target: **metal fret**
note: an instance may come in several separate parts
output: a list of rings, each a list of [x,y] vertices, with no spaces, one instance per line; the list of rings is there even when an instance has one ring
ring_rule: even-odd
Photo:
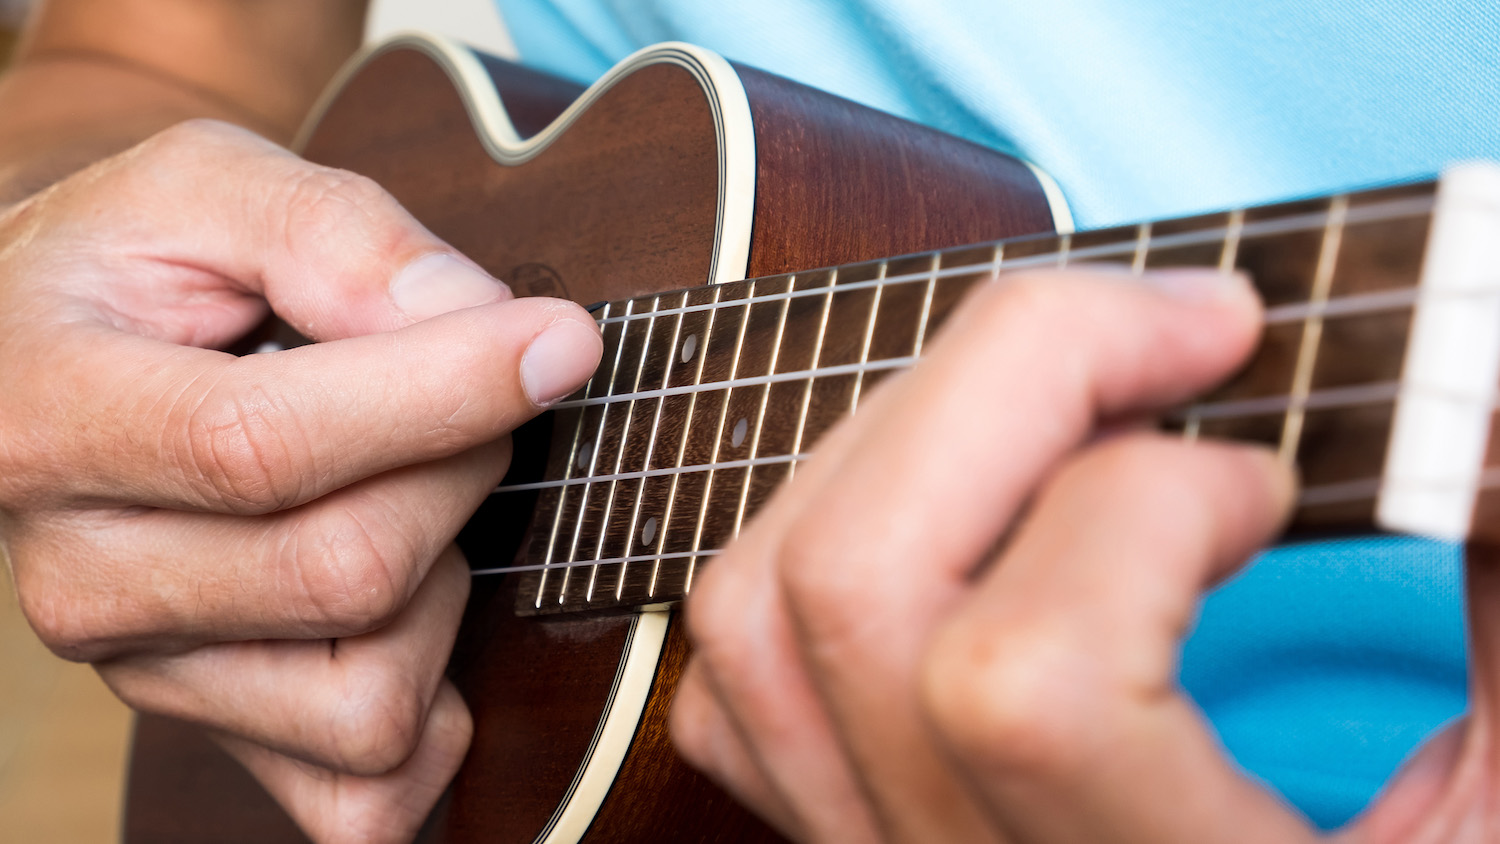
[[[664,547],[669,530],[673,527],[672,519],[674,515],[679,484],[680,474],[673,474],[663,515],[658,548]],[[699,344],[702,351],[697,354],[697,363],[693,379],[694,385],[700,385],[710,342],[714,333],[717,308],[710,311],[702,340]],[[695,419],[698,393],[691,393],[675,463],[679,467],[683,462],[692,424]],[[654,560],[648,588],[648,597],[656,597],[661,567],[661,558]],[[715,286],[712,301],[715,305],[719,302],[722,289]]]
[[[612,480],[608,484],[604,507],[601,516],[599,533],[594,554],[595,559],[602,557],[610,520],[620,481]],[[614,475],[623,471],[632,426],[635,420],[637,401],[631,401],[626,404],[626,414],[620,437],[619,450],[615,460]],[[641,353],[632,382],[631,392],[639,392],[646,362],[650,353],[652,340],[658,319],[653,317],[645,322],[646,335],[642,344]],[[596,563],[591,570],[585,596],[586,602],[592,602],[600,568]],[[660,301],[659,297],[651,299],[651,309],[655,310]],[[580,523],[584,520],[581,513]]]
[[[632,549],[635,544],[637,526],[645,490],[644,474],[632,508],[626,534],[625,554],[626,560],[622,562],[615,592],[616,602],[622,599]],[[681,340],[681,315],[675,315],[671,340],[668,345],[661,385],[663,389],[669,386],[675,363],[679,359],[678,345]],[[654,453],[665,402],[658,399],[652,421],[646,449],[642,463],[642,472],[649,470]],[[657,543],[657,553],[665,537],[666,531],[664,522]],[[685,291],[681,296],[685,306],[687,295]]]
[[[1300,441],[1305,414],[1305,406],[1311,387],[1313,371],[1323,328],[1323,308],[1328,301],[1347,209],[1347,198],[1340,196],[1332,200],[1309,300],[1309,315],[1304,324],[1303,335],[1293,379],[1290,407],[1286,416],[1278,454],[1285,463],[1294,463]]]
[[[549,564],[553,561],[557,537],[560,531],[568,490],[561,490],[549,533],[543,561]],[[572,441],[569,445],[564,475],[569,478],[574,477],[573,472],[582,468],[575,458],[579,450],[586,414],[580,410]],[[548,580],[548,570],[543,570],[539,578],[535,598],[535,607],[541,608]],[[587,396],[598,378],[597,372],[585,386],[583,392]],[[602,318],[607,318],[614,303],[606,303],[600,313]],[[615,369],[612,366],[608,379],[613,380]],[[592,475],[592,457],[587,470]],[[618,348],[614,365],[618,365]]]
[[[1145,271],[1147,255],[1151,245],[1151,236],[1152,224],[1144,223],[1138,227],[1131,267],[1132,273],[1136,275],[1142,275]]]
[[[768,383],[763,387],[750,442],[749,459],[753,461],[757,456],[772,384]],[[772,342],[768,366],[768,374],[775,374],[781,346],[785,331],[790,300],[782,300],[774,339]],[[746,467],[731,536],[737,538],[740,532],[749,498],[755,466],[752,464]],[[789,291],[794,282],[794,277],[787,281]]]
[[[578,548],[590,498],[594,484],[585,484],[581,494],[577,519],[573,527],[573,534],[567,554],[567,563],[576,560]],[[610,417],[610,410],[619,405],[606,403],[602,410],[589,463],[589,472],[591,476],[595,473],[605,442],[605,434]],[[631,322],[623,322],[609,381],[611,393],[620,375],[620,369]],[[557,604],[564,603],[571,580],[573,568],[569,567],[564,574],[558,589]],[[626,315],[634,314],[635,299],[626,304]],[[627,409],[634,404],[627,403]]]
[[[706,479],[697,523],[694,530],[692,550],[696,551],[702,548],[703,529],[708,513],[708,507],[716,474],[712,469]],[[740,354],[742,350],[746,328],[749,322],[751,305],[747,304],[738,329],[729,371],[729,381],[734,380],[738,370]],[[717,462],[723,438],[725,421],[728,413],[730,392],[726,392],[724,401],[721,407],[715,433],[711,462]],[[689,561],[682,591],[683,595],[690,594],[692,581],[696,571],[697,557],[692,557]]]
[[[860,369],[856,372],[850,402],[850,414],[857,411],[864,380],[864,367],[869,361],[869,353],[884,287],[883,281],[886,277],[889,263],[882,261],[879,266],[873,296],[862,342],[859,360]]]
[[[926,333],[930,319],[938,272],[940,268],[940,254],[935,253],[932,258],[932,271],[927,280],[925,287],[921,306],[917,321],[917,330],[914,342],[913,355],[921,356],[925,340]],[[997,265],[999,251],[1001,247],[997,245],[995,248]]]
[[[819,368],[821,355],[833,299],[833,292],[838,282],[838,271],[835,269],[830,280],[821,310],[815,337],[810,365],[810,369],[815,371]],[[803,451],[806,424],[813,391],[813,377],[807,377],[804,382],[804,387],[798,412],[798,418],[793,434],[792,452],[797,455]],[[798,464],[792,463],[788,468],[788,481],[794,476]]]

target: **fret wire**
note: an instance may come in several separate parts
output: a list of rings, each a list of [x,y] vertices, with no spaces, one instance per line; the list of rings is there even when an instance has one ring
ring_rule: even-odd
[[[1345,225],[1385,221],[1421,215],[1430,212],[1433,206],[1432,197],[1420,197],[1372,204],[1346,210]],[[1241,223],[1241,239],[1324,229],[1327,224],[1327,211]],[[1228,235],[1228,226],[1222,226],[1195,231],[1152,237],[1148,246],[1153,250],[1220,242]],[[1087,259],[1134,253],[1136,240],[1071,250],[1071,259],[1074,263]],[[738,300],[736,304],[750,304],[821,294],[818,289],[805,289]],[[1010,260],[1010,265],[1019,268],[1050,265],[1058,260],[1052,252]],[[969,274],[987,267],[987,262],[946,268],[939,272],[939,278]],[[881,283],[888,285],[926,281],[930,274],[920,272],[887,277]],[[707,310],[718,306],[714,303],[661,311],[661,316]],[[849,292],[875,287],[877,282],[870,280],[845,284],[841,290]],[[626,314],[599,320],[600,326],[643,318],[636,315]],[[942,255],[945,249],[930,254]]]
[[[680,341],[682,317],[677,315],[671,339],[667,347],[666,364],[662,378],[662,388],[668,387],[678,356],[678,345]],[[643,476],[631,513],[626,535],[625,556],[629,556],[635,542],[636,530],[645,490],[645,482]],[[650,467],[666,400],[658,400],[652,421],[642,467],[643,471]],[[615,598],[617,602],[622,599],[629,563],[622,563],[618,578]],[[658,549],[665,536],[664,528],[658,540]],[[686,291],[680,294],[684,305],[688,295]]]
[[[932,258],[932,266],[926,283],[918,317],[916,334],[913,345],[913,356],[920,357],[923,351],[928,324],[930,320],[932,303],[935,295],[936,275],[940,267],[940,254],[935,253]],[[1001,248],[998,244],[993,251],[997,255]]]
[[[810,364],[810,368],[815,371],[820,365],[822,349],[830,316],[833,292],[838,282],[838,270],[834,269],[831,274],[821,310]],[[814,380],[810,377],[805,380],[803,393],[793,439],[792,451],[799,454],[802,450],[806,421],[811,402]],[[798,464],[794,462],[788,466],[788,482],[794,476]]]
[[[709,347],[716,321],[717,309],[709,311],[693,377],[694,386],[700,386]],[[674,515],[679,480],[682,473],[674,472],[671,477],[666,506],[663,513],[658,549],[664,548],[666,537]],[[698,391],[690,393],[674,466],[681,467],[696,411]],[[661,560],[657,558],[654,562],[648,586],[648,598],[655,595],[660,573]],[[712,304],[720,303],[723,287],[715,286],[713,290]],[[673,355],[679,351],[674,344]],[[679,315],[679,326],[682,319]]]
[[[1151,223],[1142,223],[1137,228],[1137,236],[1134,247],[1131,270],[1134,275],[1143,275],[1146,264],[1146,258],[1150,245],[1152,227]]]
[[[606,539],[614,502],[617,494],[619,481],[611,480],[608,485],[594,557],[601,557]],[[636,401],[629,401],[626,407],[626,414],[620,437],[619,451],[615,458],[615,474],[619,474],[624,468],[624,462],[632,426],[635,420]],[[658,319],[653,318],[646,321],[646,331],[632,384],[632,392],[639,392],[646,362],[650,353],[650,346]],[[591,571],[585,594],[585,602],[592,602],[600,567],[596,564]],[[654,313],[660,303],[660,296],[652,298],[650,306]],[[580,512],[580,523],[586,515]]]
[[[692,550],[698,550],[701,546],[702,535],[712,494],[715,471],[711,469],[707,475],[698,518],[692,542]],[[738,330],[730,364],[730,376],[729,381],[733,382],[737,373],[745,336],[749,321],[751,306],[747,303]],[[711,462],[718,462],[724,431],[724,427],[729,408],[732,388],[725,390],[724,399],[720,409],[719,418],[711,452]],[[689,594],[696,567],[696,557],[689,560],[682,594]]]
[[[766,410],[770,398],[771,384],[767,383],[763,388],[748,454],[751,460],[758,456],[758,451]],[[790,300],[782,300],[774,340],[772,344],[768,368],[768,373],[775,373],[789,310]],[[746,468],[731,536],[737,538],[741,529],[749,497],[754,468],[753,464]],[[795,276],[787,281],[789,290],[794,282]]]
[[[555,551],[555,545],[561,526],[562,517],[567,499],[568,490],[565,488],[560,491],[546,550],[543,559],[544,563],[552,563]],[[564,470],[565,478],[573,478],[575,469],[582,469],[577,464],[576,456],[583,430],[586,411],[580,410],[571,445],[566,453],[567,464]],[[539,609],[543,601],[549,573],[544,569],[540,575],[534,607]],[[600,312],[606,316],[613,307],[613,303],[606,303]],[[598,372],[588,380],[590,385],[597,376]],[[588,395],[586,384],[584,394]]]
[[[1279,451],[1280,458],[1287,464],[1294,462],[1300,441],[1305,412],[1304,406],[1309,393],[1317,354],[1321,342],[1323,323],[1321,308],[1328,300],[1343,229],[1347,198],[1340,196],[1333,199],[1328,212],[1328,220],[1313,281],[1309,305],[1310,313],[1305,323],[1293,380],[1290,408],[1285,420]]]
[[[881,261],[876,276],[877,285],[874,289],[870,311],[862,341],[859,362],[861,369],[856,372],[851,395],[849,413],[853,413],[857,411],[862,389],[864,377],[863,367],[868,363],[869,352],[872,342],[876,320],[884,286],[881,282],[885,279],[888,268],[887,261]]]
[[[1227,230],[1220,253],[1218,267],[1221,274],[1227,275],[1233,272],[1238,255],[1239,242],[1244,223],[1244,211],[1235,209],[1230,215]],[[1199,439],[1202,416],[1197,404],[1189,408],[1183,430],[1183,439],[1187,442],[1195,442]]]
[[[1243,233],[1245,212],[1237,209],[1231,212],[1229,216],[1229,222],[1224,239],[1224,246],[1221,252],[1219,267],[1220,272],[1226,274],[1233,272],[1238,258],[1238,248]]]
[[[579,506],[579,514],[573,529],[573,536],[567,555],[569,561],[576,559],[582,528],[593,486],[591,482],[584,485]],[[589,461],[589,475],[593,476],[597,467],[602,449],[604,432],[610,417],[609,411],[619,404],[611,402],[601,409],[599,426],[595,434],[594,443]],[[607,390],[613,390],[619,371],[630,323],[623,323],[611,370]],[[570,581],[572,569],[570,567],[564,574],[558,595],[558,604],[564,603]],[[626,303],[626,314],[634,313],[635,299]]]
[[[1059,237],[1058,241],[1059,245],[1056,254],[1056,265],[1058,269],[1065,268],[1069,261],[1069,253],[1071,248],[1072,238],[1072,234],[1064,234]]]

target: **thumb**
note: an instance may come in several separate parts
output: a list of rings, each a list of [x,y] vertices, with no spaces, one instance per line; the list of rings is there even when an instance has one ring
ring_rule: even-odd
[[[310,163],[240,128],[198,120],[172,128],[61,187],[45,204],[51,232],[70,232],[84,243],[58,244],[51,252],[92,255],[99,272],[70,273],[80,298],[103,303],[110,315],[123,312],[141,333],[182,345],[223,346],[249,330],[264,316],[263,300],[296,331],[319,342],[400,329],[442,313],[512,299],[509,289],[422,226],[388,193],[365,177]],[[65,223],[87,217],[88,229]]]

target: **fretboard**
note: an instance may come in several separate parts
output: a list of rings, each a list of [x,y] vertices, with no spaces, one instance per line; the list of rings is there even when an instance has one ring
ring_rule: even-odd
[[[660,294],[608,304],[596,311],[606,347],[600,370],[581,392],[556,406],[553,442],[544,480],[497,491],[537,493],[518,610],[531,613],[637,607],[675,602],[690,592],[695,577],[814,451],[819,437],[857,409],[883,378],[916,362],[949,315],[976,285],[1004,283],[1008,270],[1102,262],[1128,265],[1138,272],[1157,267],[1200,266],[1247,270],[1266,302],[1264,340],[1251,362],[1230,382],[1163,421],[1185,437],[1223,437],[1267,443],[1299,466],[1303,485],[1293,531],[1356,531],[1374,524],[1433,217],[1435,183],[1428,183],[1070,235],[1041,236]]]

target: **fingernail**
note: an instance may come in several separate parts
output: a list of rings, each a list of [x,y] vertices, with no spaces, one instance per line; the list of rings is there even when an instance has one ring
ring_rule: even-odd
[[[457,310],[487,304],[512,297],[510,289],[501,282],[447,253],[433,253],[414,260],[397,275],[390,288],[391,295],[397,306],[415,321],[420,321]]]
[[[1254,292],[1247,274],[1238,270],[1226,273],[1214,268],[1157,268],[1143,274],[1142,279],[1153,287],[1176,298],[1192,301],[1224,301],[1254,298]]]
[[[602,342],[597,331],[592,327],[571,319],[562,319],[549,327],[533,340],[525,352],[520,365],[521,380],[524,390],[535,405],[543,407],[551,404],[570,394],[585,382],[597,369],[602,349]]]

